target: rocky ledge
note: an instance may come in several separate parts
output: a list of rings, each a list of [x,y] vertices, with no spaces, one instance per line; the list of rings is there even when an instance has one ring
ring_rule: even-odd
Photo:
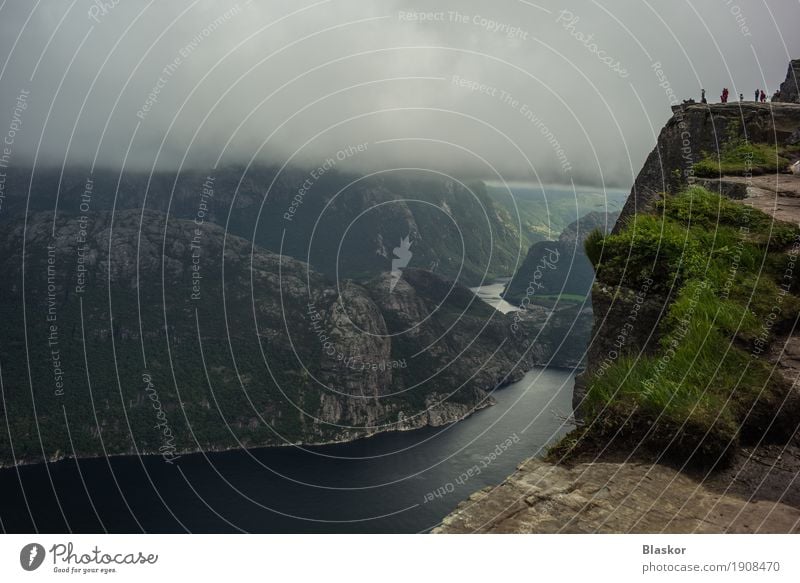
[[[436,533],[800,533],[800,493],[792,485],[800,467],[797,448],[782,449],[765,448],[743,452],[735,465],[723,473],[710,476],[694,476],[664,465],[634,461],[592,461],[570,465],[556,465],[532,458],[520,465],[517,471],[499,486],[478,491],[465,501],[435,529]],[[769,480],[763,482],[766,467]]]

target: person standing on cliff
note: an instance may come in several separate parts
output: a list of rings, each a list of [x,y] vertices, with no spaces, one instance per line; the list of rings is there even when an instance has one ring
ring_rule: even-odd
[[[701,103],[706,104],[707,102],[705,89],[701,89]]]
[[[762,90],[761,89],[760,95],[760,99],[761,103],[765,103],[766,101],[766,95],[764,91]]]
[[[720,99],[723,104],[727,103],[729,92],[727,88],[723,88],[723,90]]]
[[[739,99],[741,103],[742,101],[743,103],[744,98],[743,93],[740,93]]]
[[[759,101],[760,89],[756,89],[755,92],[755,94],[754,101],[757,102]]]

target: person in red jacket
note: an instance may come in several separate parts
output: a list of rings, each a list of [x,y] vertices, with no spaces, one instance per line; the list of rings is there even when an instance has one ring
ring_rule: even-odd
[[[760,99],[761,103],[765,103],[766,101],[766,95],[764,91],[762,90],[761,89],[760,95]]]
[[[723,90],[721,96],[721,103],[727,103],[728,97],[729,92],[727,88],[723,88]]]

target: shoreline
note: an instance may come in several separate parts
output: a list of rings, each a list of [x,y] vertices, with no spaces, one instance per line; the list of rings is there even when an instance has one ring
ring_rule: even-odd
[[[471,409],[468,414],[443,424],[437,425],[426,424],[412,427],[400,427],[392,429],[382,430],[348,439],[333,439],[317,441],[308,441],[278,444],[262,444],[245,447],[237,446],[214,448],[191,448],[178,451],[171,457],[173,466],[180,457],[213,454],[270,449],[321,447],[348,444],[388,434],[421,430],[427,428],[443,427],[464,421],[475,414],[496,404],[490,392],[488,398],[484,399]],[[34,461],[26,460],[11,464],[0,463],[0,472],[10,471],[16,469],[76,461],[95,460],[126,457],[135,458],[163,458],[164,454],[157,451],[128,451],[105,454],[81,455],[60,455]],[[577,375],[582,371],[582,367],[546,366],[535,365],[524,372],[523,376],[536,369],[564,371]],[[515,383],[509,382],[500,386],[495,390],[502,390]],[[171,463],[164,458],[164,463]]]
[[[234,452],[273,449],[319,447],[349,444],[379,436],[388,434],[421,430],[427,428],[444,427],[458,423],[471,417],[475,414],[496,404],[491,393],[487,393],[488,397],[473,406],[468,414],[439,425],[432,425],[428,423],[416,426],[407,426],[381,430],[351,438],[321,440],[277,444],[260,444],[246,447],[236,446],[213,448],[190,448],[177,451],[170,458],[173,462],[163,459],[164,463],[174,465],[180,457]],[[157,451],[129,451],[105,454],[79,455],[60,455],[34,461],[26,460],[11,464],[0,463],[0,472],[29,467],[64,463],[70,461],[98,460],[103,459],[128,457],[133,458],[165,458],[164,454]],[[536,365],[524,371],[523,376],[536,368],[566,371],[578,374],[580,368],[552,366],[546,367]],[[509,382],[500,386],[495,390],[502,390],[515,383]]]
[[[53,464],[59,464],[70,461],[80,461],[127,457],[132,458],[163,458],[164,463],[174,465],[181,457],[208,454],[230,453],[236,451],[248,451],[258,450],[331,446],[354,443],[363,440],[367,440],[380,435],[420,430],[427,428],[443,427],[457,423],[470,417],[475,413],[494,405],[489,399],[485,399],[475,406],[468,415],[441,425],[434,425],[426,424],[413,427],[404,427],[382,430],[348,439],[336,439],[319,441],[256,445],[248,447],[236,446],[213,448],[191,448],[178,451],[169,458],[173,461],[168,461],[164,454],[157,451],[133,451],[102,454],[80,455],[60,455],[44,460],[18,462],[14,464],[5,464],[0,461],[0,472],[22,468]]]
[[[473,405],[467,414],[459,416],[445,423],[434,425],[427,423],[416,425],[403,425],[389,429],[380,429],[376,431],[362,433],[353,437],[278,443],[260,444],[244,447],[240,445],[234,445],[212,448],[193,447],[177,450],[168,456],[157,450],[131,450],[106,454],[101,452],[95,454],[79,455],[59,453],[48,458],[27,459],[10,463],[0,460],[0,472],[20,468],[62,463],[70,461],[93,460],[121,457],[140,458],[144,457],[153,458],[161,457],[170,465],[177,463],[180,458],[185,456],[224,453],[236,451],[285,448],[295,447],[299,448],[331,446],[352,443],[384,434],[419,430],[428,427],[441,427],[462,421],[476,413],[495,404],[491,391],[487,393],[487,397]],[[527,373],[537,368],[567,371],[576,376],[584,370],[581,366],[535,365],[522,371],[522,376],[516,381],[507,381],[497,386],[494,390],[501,390],[522,379]],[[498,309],[476,293],[476,298],[492,307]],[[426,411],[419,411],[411,419],[422,417]],[[497,281],[487,285],[498,285]]]

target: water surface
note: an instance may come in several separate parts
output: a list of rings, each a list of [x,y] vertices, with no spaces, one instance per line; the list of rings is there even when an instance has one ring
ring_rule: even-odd
[[[157,456],[70,460],[0,471],[0,527],[7,532],[148,532],[373,533],[412,533],[429,531],[473,491],[502,482],[522,460],[540,453],[571,428],[572,371],[536,368],[518,382],[493,392],[497,405],[481,410],[461,422],[442,427],[384,434],[354,442],[329,446],[268,448],[183,456],[172,466]],[[484,300],[502,311],[509,305],[499,298],[503,281],[474,290]]]
[[[158,457],[70,460],[49,464],[53,487],[43,464],[0,471],[0,519],[5,532],[81,532],[179,532],[185,530],[200,532],[414,532],[430,530],[467,495],[488,485],[499,484],[524,459],[541,452],[543,448],[571,428],[564,420],[569,413],[573,380],[571,371],[534,369],[519,382],[494,392],[498,403],[461,422],[443,427],[380,435],[346,444],[306,448],[272,448],[185,456],[172,466]],[[477,465],[481,472],[459,483],[458,476]],[[498,447],[510,440],[512,445],[497,455]]]

